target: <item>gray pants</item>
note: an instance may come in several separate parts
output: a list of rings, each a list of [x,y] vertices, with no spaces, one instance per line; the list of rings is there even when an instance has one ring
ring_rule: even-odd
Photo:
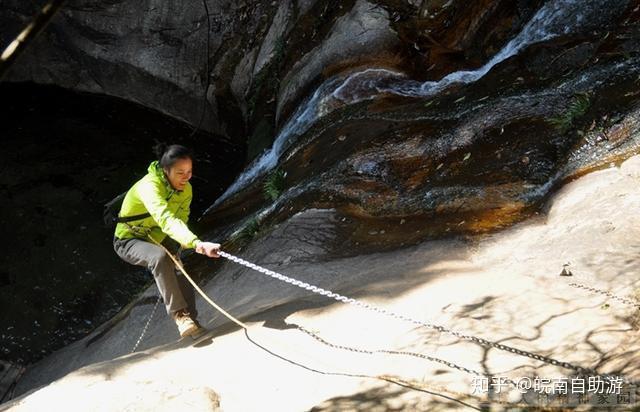
[[[195,300],[194,288],[176,267],[173,261],[162,248],[148,241],[136,238],[126,239],[119,239],[114,237],[113,243],[115,251],[120,258],[129,263],[148,268],[152,273],[166,307],[167,314],[173,317],[177,311],[184,309],[188,311],[194,320],[197,316]],[[174,256],[177,244],[167,237],[162,243]]]

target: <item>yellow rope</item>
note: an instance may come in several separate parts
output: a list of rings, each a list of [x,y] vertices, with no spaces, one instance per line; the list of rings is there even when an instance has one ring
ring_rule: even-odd
[[[192,279],[188,274],[181,264],[165,246],[158,242],[150,236],[148,236],[154,243],[162,248],[168,255],[173,261],[186,278],[204,299],[217,310],[229,319],[235,323],[239,326],[244,329],[248,329],[247,325],[237,319],[227,312],[208,297],[202,290]]]
[[[480,402],[484,402],[479,397],[450,390],[441,387],[431,388],[423,383],[416,382],[412,380],[407,380],[391,375],[373,375],[359,374],[352,377],[357,377],[374,379],[406,387],[423,392],[428,392],[432,394],[434,390],[469,399],[473,399]],[[204,299],[217,310],[229,319],[248,332],[248,326],[227,312],[208,297],[206,293],[198,286],[188,274],[182,265],[165,246],[158,242],[150,236],[147,237],[154,243],[162,248],[174,262],[176,266]],[[493,402],[512,405],[512,403],[501,401],[503,402],[493,400]]]

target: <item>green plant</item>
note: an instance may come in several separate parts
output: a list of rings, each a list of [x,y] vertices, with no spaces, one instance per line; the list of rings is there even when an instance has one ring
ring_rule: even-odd
[[[280,169],[276,169],[268,176],[263,186],[263,192],[266,199],[274,201],[280,196],[284,189],[285,185],[285,179],[286,173]]]
[[[253,219],[249,219],[242,229],[236,234],[235,238],[243,243],[247,243],[253,239],[257,235],[260,230],[260,222],[255,218],[251,218]]]
[[[588,110],[591,104],[591,98],[589,94],[581,94],[574,97],[574,98],[562,114],[548,119],[548,123],[561,132],[565,132],[573,126],[576,120],[584,115]]]

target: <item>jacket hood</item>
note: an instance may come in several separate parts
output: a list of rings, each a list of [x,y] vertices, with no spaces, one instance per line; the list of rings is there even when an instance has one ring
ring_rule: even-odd
[[[160,177],[164,176],[164,174],[162,170],[159,165],[159,162],[160,161],[156,160],[151,162],[147,169],[149,173],[156,175]]]
[[[151,162],[148,168],[148,173],[149,173],[158,178],[164,183],[170,187],[170,184],[166,177],[166,176],[163,170],[160,166],[158,160],[156,160]]]

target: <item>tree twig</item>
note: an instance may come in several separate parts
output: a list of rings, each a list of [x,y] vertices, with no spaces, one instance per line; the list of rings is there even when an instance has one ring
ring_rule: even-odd
[[[50,0],[41,10],[19,35],[10,43],[0,56],[0,81],[4,76],[17,58],[26,48],[48,24],[63,4],[65,0]]]

